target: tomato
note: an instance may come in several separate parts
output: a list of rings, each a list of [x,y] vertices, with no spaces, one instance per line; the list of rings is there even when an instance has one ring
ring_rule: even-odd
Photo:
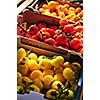
[[[27,33],[24,35],[28,38],[30,38],[30,34],[28,33]]]
[[[51,37],[50,33],[46,32],[42,32],[42,34],[43,40],[44,40]]]
[[[79,7],[78,6],[75,10],[76,13],[80,13],[82,9]]]
[[[72,39],[70,42],[70,46],[74,49],[78,49],[82,44],[81,40],[76,38]]]
[[[83,26],[76,26],[75,29],[76,32],[83,32]]]
[[[81,46],[78,50],[77,48],[77,52],[82,54],[83,52],[83,46]]]
[[[79,17],[83,17],[83,9],[81,12],[76,15]]]
[[[59,22],[60,26],[64,27],[66,24],[66,20],[60,20]]]
[[[36,35],[34,35],[30,37],[32,38],[30,39],[38,40],[37,36]]]
[[[36,36],[38,40],[42,40],[42,33],[39,31],[36,35]]]
[[[77,32],[76,34],[75,32],[74,38],[78,38],[79,39],[83,38],[83,34],[79,32]]]
[[[44,42],[47,43],[51,44],[52,46],[56,46],[56,44],[57,44],[55,40],[51,38],[47,38],[49,39],[45,39]]]
[[[52,36],[56,35],[55,34],[55,30],[50,28],[47,28],[47,32]]]
[[[74,25],[70,24],[71,25],[65,25],[63,29],[63,31],[71,34],[72,36],[75,32],[74,33],[75,29],[74,31]]]
[[[44,28],[46,28],[46,24],[44,23],[38,23],[38,25],[39,29]]]
[[[39,30],[39,28],[35,25],[31,25],[29,28],[29,33],[32,34],[36,34]]]
[[[46,35],[47,33],[51,36],[55,35],[55,30],[50,28],[43,28],[39,31],[44,32],[43,34],[45,34],[45,32],[47,32]]]
[[[57,36],[55,40],[56,40],[58,46],[59,45],[66,45],[67,40],[68,42],[68,37],[66,35],[62,34],[61,34]]]

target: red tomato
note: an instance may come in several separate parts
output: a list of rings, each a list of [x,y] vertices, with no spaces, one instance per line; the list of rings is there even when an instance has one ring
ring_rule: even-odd
[[[29,28],[29,33],[35,35],[39,30],[39,28],[35,25],[31,25]]]
[[[38,23],[38,25],[39,29],[44,28],[46,28],[46,24],[44,23]]]
[[[24,35],[28,38],[30,38],[30,34],[28,33],[27,33]]]
[[[66,45],[67,41],[68,41],[68,37],[66,35],[62,34],[61,34],[57,36],[55,40],[56,40],[58,46],[59,45]]]
[[[38,40],[42,40],[42,33],[39,31],[36,35],[36,36]]]
[[[47,32],[50,33],[51,36],[54,36],[55,34],[55,30],[50,28],[47,28]]]
[[[75,32],[74,27],[71,23],[70,25],[65,25],[63,29],[63,31],[71,34],[72,35],[74,35]]]
[[[82,44],[81,40],[76,38],[72,39],[70,42],[70,46],[74,49],[78,49]]]
[[[77,48],[77,52],[82,54],[83,52],[83,46],[81,46],[78,50]]]
[[[34,35],[30,37],[32,38],[30,39],[38,40],[38,37],[36,35]]]
[[[76,26],[75,29],[76,32],[83,32],[83,26]]]
[[[57,44],[55,40],[51,38],[47,38],[49,39],[45,39],[44,42],[47,43],[51,44],[52,46],[56,46],[56,44]]]
[[[46,32],[50,34],[50,36],[54,36],[56,34],[54,29],[48,28],[43,28],[39,31],[44,32]]]

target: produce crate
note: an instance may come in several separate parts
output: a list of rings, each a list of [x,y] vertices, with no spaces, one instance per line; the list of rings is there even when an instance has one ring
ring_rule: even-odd
[[[36,0],[37,2],[33,5],[29,5],[34,8],[35,8],[36,5],[38,5],[38,9],[44,4],[46,4],[51,1],[57,1],[61,4],[63,5],[64,4],[68,4],[73,7],[79,7],[83,8],[83,4],[82,6],[83,0]],[[79,3],[76,3],[77,2]]]
[[[35,12],[31,11],[33,10],[27,9],[23,11],[24,12],[19,15],[18,16],[17,20],[19,28],[21,25],[21,24],[26,22],[27,24],[27,28],[24,29],[21,27],[23,31],[27,33],[26,29],[28,29],[30,25],[37,24],[40,22],[46,23],[48,25],[57,25],[55,26],[59,27],[59,23],[60,19],[53,17],[41,14],[39,14]],[[72,25],[77,26],[77,24],[81,24],[79,23],[81,22],[75,23],[71,21],[68,21],[68,24],[74,24]],[[70,52],[75,52],[73,49],[69,49]],[[82,55],[82,53],[80,53],[76,52],[77,53]],[[24,34],[23,36],[25,36]],[[42,40],[41,42],[43,42]]]
[[[75,24],[80,23],[83,25],[83,12],[82,13],[83,10],[83,0],[71,0],[73,1],[69,0],[70,1],[62,0],[51,0],[47,1],[49,0],[34,0],[36,1],[32,4],[26,7],[28,8],[25,9],[29,9],[36,13],[48,16],[52,17],[56,20],[65,19],[63,20],[68,20],[73,23],[77,23]],[[60,5],[64,5],[67,4],[71,7],[73,8],[74,7],[75,8],[80,7],[82,11],[81,10],[82,14],[79,15],[79,17],[75,17],[72,19],[71,20],[69,16],[67,19],[64,17],[57,17],[58,15],[57,16],[53,15],[53,13],[54,12],[59,13],[55,11],[53,11],[51,12],[52,14],[51,16],[48,12],[47,14],[41,12],[40,10],[42,7],[42,6],[46,4],[47,6],[49,1],[55,1],[57,1]],[[58,14],[62,16],[64,15],[60,14]],[[45,9],[46,11],[46,8]]]
[[[70,7],[75,7],[75,8],[80,7],[81,9],[83,9],[83,5],[82,5],[83,2],[82,2],[82,0],[77,0],[75,1],[75,0],[72,1],[70,0],[70,1],[66,1],[66,0],[49,0],[49,1],[48,0],[36,0],[35,3],[32,4],[32,5],[30,5],[27,8],[32,10],[38,13],[42,13],[39,10],[42,7],[43,4],[45,4],[48,5],[48,2],[50,2],[50,1],[57,1],[58,3],[62,5],[68,4]],[[77,1],[80,2],[77,4],[76,2],[77,2]],[[75,3],[76,3],[76,4]]]
[[[68,52],[68,51],[63,52],[63,50],[61,51],[62,50],[57,50],[57,52],[55,52],[56,48],[54,46],[51,51],[49,50],[46,49],[48,48],[43,48],[43,46],[41,43],[40,45],[36,43],[38,41],[24,39],[20,37],[18,37],[17,40],[17,48],[21,48],[19,47],[26,49],[26,50],[30,50],[38,55],[54,56],[58,55],[61,56],[63,56],[65,60],[72,62],[74,61],[80,63],[81,66],[83,66],[83,60],[82,56],[80,56],[74,53],[73,54]],[[31,91],[29,94],[23,94],[25,95],[21,94],[17,94],[17,100],[34,100],[32,99],[37,100],[48,100],[50,99],[45,99],[43,94]],[[76,91],[75,93],[74,100],[81,100],[80,97],[80,95],[82,91],[81,91],[83,80],[83,68],[81,68],[81,70],[79,74],[78,86]],[[28,41],[32,43],[30,44],[25,44],[25,41]]]

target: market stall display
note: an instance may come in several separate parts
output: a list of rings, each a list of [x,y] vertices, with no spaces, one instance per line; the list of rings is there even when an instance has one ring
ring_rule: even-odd
[[[80,20],[82,20],[83,16],[83,12],[82,8],[77,6],[77,7],[72,6],[68,4],[62,4],[56,1],[51,1],[49,2],[47,3],[49,4],[43,4],[41,8],[39,8],[39,12],[46,15],[56,17],[61,19],[70,20],[76,22]]]
[[[54,46],[67,50],[75,51],[76,52],[80,54],[84,53],[83,52],[83,27],[81,22],[75,23],[71,21],[65,20],[61,20],[51,17],[35,13],[34,12],[30,10],[26,10],[21,16],[23,17],[20,20],[22,21],[18,21],[17,28],[17,33],[18,35],[26,37],[32,39],[40,41],[51,45]],[[17,19],[19,20],[19,18]]]
[[[17,14],[17,68],[17,96],[18,100],[34,100],[47,100],[80,100],[80,94],[82,98],[81,90],[82,92],[83,72],[83,56],[82,58],[83,52],[83,8],[82,1],[80,0],[73,1],[59,0],[34,0],[30,1],[26,0],[25,2],[18,7]]]

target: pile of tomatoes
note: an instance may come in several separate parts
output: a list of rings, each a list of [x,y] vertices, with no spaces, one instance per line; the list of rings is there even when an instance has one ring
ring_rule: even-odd
[[[65,3],[60,3],[57,1],[49,1],[48,4],[43,4],[41,8],[39,9],[40,13],[44,14],[45,15],[55,17],[61,19],[70,20],[76,22],[80,20],[83,20],[83,11],[82,7],[77,6],[76,8],[73,4],[67,4],[69,3],[63,4]]]
[[[74,51],[82,54],[83,44],[83,27],[81,23],[77,24],[79,25],[71,24],[67,24],[69,23],[65,20],[60,20],[59,22],[59,26],[53,25],[48,25],[42,22],[40,22],[36,24],[31,24],[28,28],[27,23],[23,23],[25,24],[19,26],[18,24],[17,27],[17,33],[18,35],[26,37],[32,39],[44,42],[49,44],[53,46],[57,46],[57,47],[65,49]]]

